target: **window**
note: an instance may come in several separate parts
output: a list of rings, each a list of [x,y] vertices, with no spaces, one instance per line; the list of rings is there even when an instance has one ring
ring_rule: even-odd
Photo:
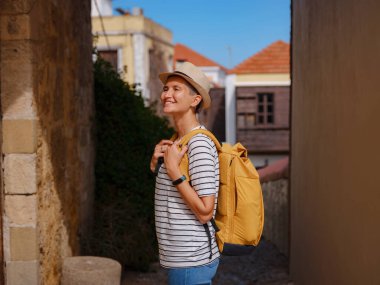
[[[251,129],[255,127],[256,117],[254,113],[239,113],[237,117],[237,125],[238,129]]]
[[[256,114],[255,110],[256,100],[257,102],[256,97],[248,96],[250,97],[238,97],[237,100],[237,128],[241,130],[245,130],[252,129],[255,127],[256,121]]]
[[[269,127],[274,124],[274,93],[261,93],[251,92],[253,93],[240,94],[237,98],[237,129],[242,131],[251,130],[258,128]]]
[[[258,93],[257,96],[258,100],[257,117],[258,115],[257,125],[261,125],[274,124],[274,98],[273,93]]]
[[[115,70],[116,71],[118,71],[118,63],[117,50],[101,50],[103,51],[98,51],[99,56],[104,59],[104,60],[109,62]]]

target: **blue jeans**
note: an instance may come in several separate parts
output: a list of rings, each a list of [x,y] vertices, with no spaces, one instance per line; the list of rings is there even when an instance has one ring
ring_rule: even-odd
[[[219,257],[217,259],[208,264],[201,266],[182,268],[174,268],[168,269],[168,281],[169,285],[212,285],[212,279],[215,275],[219,264]]]

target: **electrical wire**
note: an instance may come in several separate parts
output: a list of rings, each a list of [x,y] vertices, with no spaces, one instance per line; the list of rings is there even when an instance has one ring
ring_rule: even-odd
[[[102,15],[101,14],[97,1],[98,0],[94,0],[94,1],[97,11],[98,12],[101,23],[101,25],[104,37],[105,37],[106,43],[109,50],[111,49],[110,46],[107,34],[106,33],[104,24]]]

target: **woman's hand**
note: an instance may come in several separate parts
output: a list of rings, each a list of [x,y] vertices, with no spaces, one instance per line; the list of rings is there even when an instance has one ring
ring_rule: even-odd
[[[166,167],[168,175],[172,180],[176,180],[177,179],[183,175],[180,170],[179,166],[182,159],[188,148],[187,146],[183,146],[181,151],[179,148],[179,141],[175,141],[172,145],[168,146],[167,149],[164,154],[165,167]]]
[[[151,171],[154,172],[158,161],[159,156],[160,157],[164,157],[164,154],[170,145],[171,146],[173,143],[173,141],[169,140],[161,140],[155,147],[154,152],[151,159],[150,166]]]

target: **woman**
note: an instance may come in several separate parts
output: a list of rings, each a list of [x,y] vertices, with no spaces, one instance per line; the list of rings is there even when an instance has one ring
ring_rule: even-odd
[[[211,280],[215,276],[219,261],[219,253],[215,238],[215,232],[209,221],[215,215],[216,203],[219,187],[219,164],[217,150],[212,140],[203,134],[197,134],[190,139],[188,145],[179,150],[178,144],[182,137],[197,128],[206,128],[199,123],[196,114],[201,108],[205,109],[209,107],[211,102],[209,94],[209,80],[197,67],[186,61],[172,73],[164,73],[159,76],[164,85],[161,97],[164,113],[172,117],[178,136],[177,141],[163,140],[156,145],[151,161],[150,167],[152,171],[158,169],[156,181],[155,196],[155,212],[156,230],[159,246],[160,264],[168,270],[168,279],[170,285],[193,284],[211,284]],[[189,159],[189,174],[190,180],[189,182],[181,171],[179,165],[186,151]],[[205,223],[211,232],[211,245],[205,229]],[[161,157],[164,162],[161,166],[158,162]]]

